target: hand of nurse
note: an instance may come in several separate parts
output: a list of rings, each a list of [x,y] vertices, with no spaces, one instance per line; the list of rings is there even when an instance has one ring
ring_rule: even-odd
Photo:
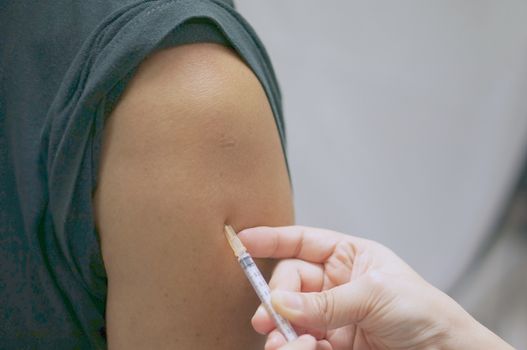
[[[295,342],[285,345],[285,339],[275,328],[274,324],[261,306],[252,319],[253,326],[259,333],[268,334],[266,349],[346,350],[355,349],[424,349],[428,348],[461,349],[477,348],[479,341],[470,337],[478,337],[486,346],[493,342],[501,348],[509,348],[504,342],[480,325],[452,299],[426,282],[404,262],[387,248],[375,242],[326,230],[296,226],[277,228],[260,227],[241,231],[239,236],[253,257],[281,258],[271,278],[272,302],[277,311],[290,320],[300,334],[307,333],[315,336],[317,341],[306,335]]]

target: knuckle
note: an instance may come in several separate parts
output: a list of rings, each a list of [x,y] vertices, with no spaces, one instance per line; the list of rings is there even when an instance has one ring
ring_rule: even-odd
[[[375,290],[381,290],[386,288],[386,280],[382,273],[381,273],[377,271],[373,270],[367,272],[364,277],[369,287]]]
[[[269,282],[269,286],[271,290],[284,288],[283,284],[287,284],[289,278],[286,276],[290,276],[295,269],[295,261],[292,259],[285,259],[278,262],[275,267]]]
[[[378,271],[368,271],[364,277],[366,282],[365,285],[369,291],[369,296],[368,300],[378,300],[386,297],[392,294],[391,291],[394,285],[390,286],[390,282],[388,277],[382,273]]]
[[[335,313],[335,303],[333,295],[330,292],[324,291],[317,294],[317,297],[315,299],[315,309],[317,313],[316,317],[322,322],[321,326],[326,332],[328,324],[332,323]]]

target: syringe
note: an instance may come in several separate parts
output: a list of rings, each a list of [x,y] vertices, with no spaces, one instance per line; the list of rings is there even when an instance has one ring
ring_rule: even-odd
[[[274,310],[271,303],[271,294],[269,287],[251,256],[247,252],[245,247],[240,240],[231,226],[226,225],[224,230],[227,239],[240,265],[266,310],[273,320],[277,328],[284,336],[288,342],[295,340],[298,336],[291,325],[289,321],[285,319]]]

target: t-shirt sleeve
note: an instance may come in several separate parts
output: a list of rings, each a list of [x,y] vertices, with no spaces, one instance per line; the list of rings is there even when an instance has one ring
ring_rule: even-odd
[[[213,42],[232,47],[251,69],[259,80],[266,94],[272,109],[282,144],[285,150],[285,136],[279,88],[267,53],[251,27],[231,6],[224,2],[211,0],[155,1],[141,1],[124,7],[106,17],[83,45],[72,62],[49,109],[42,137],[42,162],[48,189],[47,215],[50,219],[55,243],[60,252],[48,257],[57,280],[66,294],[75,295],[86,290],[94,301],[93,306],[76,312],[81,324],[93,324],[95,319],[99,317],[103,320],[106,295],[106,277],[94,220],[92,196],[96,188],[100,149],[105,119],[111,112],[140,63],[154,51],[172,46],[198,42]],[[66,262],[69,268],[60,268],[59,259]],[[81,282],[76,285],[72,280]]]

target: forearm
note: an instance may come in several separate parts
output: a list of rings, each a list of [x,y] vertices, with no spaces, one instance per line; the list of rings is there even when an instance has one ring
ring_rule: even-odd
[[[447,350],[479,350],[483,349],[504,350],[515,349],[502,339],[470,316],[470,319],[466,320],[464,325],[461,326],[457,329],[452,331],[452,333],[445,345],[442,349]]]

